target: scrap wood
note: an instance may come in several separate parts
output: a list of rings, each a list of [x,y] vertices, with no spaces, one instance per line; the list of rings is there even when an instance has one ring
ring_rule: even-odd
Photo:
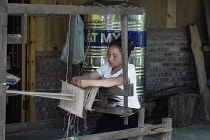
[[[145,98],[146,100],[146,102],[148,102],[156,100],[162,97],[170,96],[182,93],[183,92],[185,87],[187,86],[185,85],[181,85],[179,86],[174,86],[167,88],[156,91],[146,94]]]
[[[174,129],[173,128],[165,127],[161,128],[152,128],[151,131],[154,131],[162,133],[169,132],[170,132]]]
[[[197,26],[194,24],[195,25],[190,25],[191,41],[191,48],[193,52],[195,58],[195,62],[197,71],[199,87],[200,91],[200,94],[203,95],[204,104],[207,111],[207,113],[206,111],[208,118],[207,118],[209,121],[210,107],[210,95],[209,90],[206,85],[207,85],[207,79],[205,67],[204,58],[202,49],[202,45],[199,34]]]

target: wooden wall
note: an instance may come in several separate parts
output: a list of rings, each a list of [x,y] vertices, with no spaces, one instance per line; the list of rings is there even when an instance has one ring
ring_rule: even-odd
[[[66,17],[35,17],[36,19],[36,34],[36,56],[60,56],[62,49],[63,51],[63,46],[65,42],[66,37],[66,33],[68,29],[68,18]],[[82,4],[88,2],[90,2],[90,0],[36,0],[37,4],[48,4],[65,5],[72,4],[70,3],[77,5]]]
[[[207,28],[205,27],[204,29],[205,23],[205,17],[203,1],[201,0],[129,0],[129,2],[136,3],[141,6],[145,8],[147,11],[147,28],[166,28],[167,26],[167,21],[169,14],[170,9],[171,7],[168,10],[167,7],[171,6],[169,5],[167,4],[172,1],[176,2],[174,6],[176,11],[175,15],[176,17],[176,28],[183,28],[189,25],[190,24],[197,24],[202,32]]]
[[[145,8],[147,12],[147,20],[146,24],[147,28],[188,28],[188,24],[197,24],[201,34],[205,34],[206,32],[205,16],[204,11],[203,1],[199,0],[129,0],[129,2],[135,3]],[[51,56],[60,55],[61,51],[62,51],[65,40],[65,36],[67,29],[68,24],[67,23],[68,18],[60,17],[36,17],[36,56]],[[77,5],[92,1],[94,0],[37,0],[37,3],[42,4],[57,4],[66,5],[71,3]]]

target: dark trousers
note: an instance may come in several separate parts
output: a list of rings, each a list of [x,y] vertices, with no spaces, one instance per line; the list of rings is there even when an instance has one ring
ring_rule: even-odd
[[[92,134],[107,132],[121,130],[137,127],[138,125],[138,113],[137,113],[133,114],[134,115],[128,117],[128,125],[124,125],[124,117],[120,117],[119,115],[109,114],[102,114],[102,115],[98,120],[97,119],[96,126],[93,130]],[[126,139],[120,139],[123,140],[128,140]]]

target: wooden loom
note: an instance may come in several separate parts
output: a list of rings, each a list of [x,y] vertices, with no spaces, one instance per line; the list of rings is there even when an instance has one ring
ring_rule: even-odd
[[[127,116],[129,115],[128,102],[128,92],[129,86],[128,82],[127,75],[128,70],[127,65],[128,60],[127,55],[127,51],[125,46],[127,45],[128,22],[128,15],[139,15],[143,14],[143,8],[137,6],[117,5],[107,6],[101,5],[97,6],[86,6],[64,5],[60,5],[28,4],[22,4],[8,3],[7,0],[2,0],[0,3],[0,12],[2,16],[0,16],[0,31],[1,29],[0,35],[3,39],[0,39],[0,44],[2,51],[0,57],[6,54],[5,52],[7,44],[22,44],[26,43],[27,39],[27,16],[67,16],[71,17],[71,15],[78,14],[117,14],[121,15],[121,22],[122,44],[123,64],[123,69],[124,77],[123,75],[124,83],[124,90],[119,92],[124,98],[124,108],[118,109],[120,110],[115,109],[116,113],[120,114],[121,113],[125,115],[125,123],[127,120]],[[139,110],[139,122],[137,128],[128,129],[105,133],[84,136],[78,137],[78,140],[85,140],[89,139],[94,140],[115,139],[119,139],[133,137],[137,137],[137,140],[142,140],[144,135],[151,135],[160,133],[162,140],[172,140],[172,123],[170,118],[164,118],[162,124],[154,125],[144,125],[144,107]],[[7,19],[8,15],[22,16],[21,22],[23,26],[20,27],[22,28],[21,37],[17,36],[13,37],[7,36]],[[69,48],[72,49],[72,45],[75,39],[71,38],[74,32],[73,27],[70,34],[70,41]],[[0,127],[1,127],[3,131],[0,131],[0,134],[3,134],[3,138],[4,140],[5,124],[0,123]],[[108,108],[102,108],[104,112],[114,112],[113,109],[111,110]],[[72,62],[71,54],[74,52],[70,49],[69,62]],[[6,90],[3,88],[1,88],[4,96],[6,95]],[[6,85],[2,81],[5,81],[2,77],[1,85]],[[69,63],[69,67],[72,68],[72,63]],[[4,71],[2,68],[2,74],[4,78]],[[2,102],[5,98],[0,98]],[[72,75],[72,71],[70,71],[69,74]],[[75,20],[73,18],[69,20]]]
[[[60,100],[59,107],[73,114],[82,118],[83,118],[83,108],[85,108],[87,110],[92,110],[92,106],[96,96],[98,89],[98,87],[90,87],[83,89],[73,85],[64,81],[60,81],[62,82],[62,88],[61,93],[53,93],[35,92],[20,91],[10,90],[6,90],[7,94],[19,94],[35,96],[43,97],[47,98],[58,99]]]

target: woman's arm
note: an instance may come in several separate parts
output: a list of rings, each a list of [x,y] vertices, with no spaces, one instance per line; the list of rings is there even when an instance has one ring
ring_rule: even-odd
[[[77,81],[87,79],[85,80],[89,79],[87,80],[94,79],[100,79],[101,77],[97,71],[94,71],[90,73],[87,73],[81,76],[77,76],[72,78],[72,82],[74,85],[78,85],[76,83]]]
[[[122,74],[117,77],[102,79],[98,79],[84,80],[86,79],[76,81],[76,85],[80,87],[87,87],[91,86],[102,87],[110,87],[123,85],[123,76]]]

